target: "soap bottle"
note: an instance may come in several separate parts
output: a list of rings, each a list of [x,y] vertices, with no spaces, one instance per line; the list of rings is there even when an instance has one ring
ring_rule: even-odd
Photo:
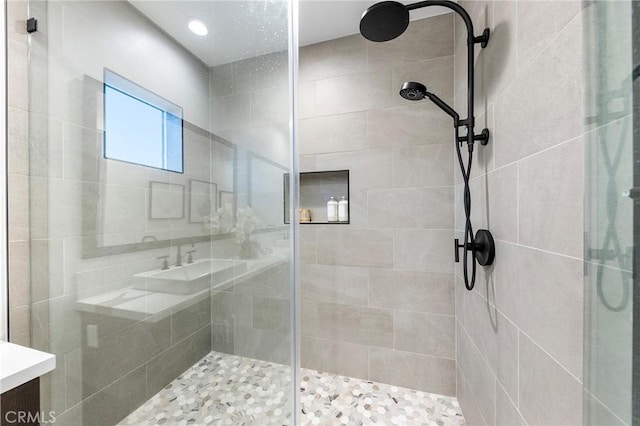
[[[328,222],[337,222],[338,220],[338,202],[336,201],[334,197],[330,197],[330,199],[327,203],[327,218]]]
[[[344,195],[339,202],[338,205],[338,220],[341,222],[348,222],[349,218],[349,216],[348,201]]]

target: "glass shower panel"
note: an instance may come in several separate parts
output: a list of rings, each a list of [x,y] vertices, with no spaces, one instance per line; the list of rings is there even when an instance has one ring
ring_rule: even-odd
[[[38,19],[38,31],[28,36],[29,112],[28,116],[32,346],[56,354],[59,367],[42,381],[42,411],[55,413],[58,425],[167,424],[216,422],[293,424],[292,257],[290,239],[292,228],[283,221],[283,179],[290,174],[292,101],[289,59],[289,1],[32,1],[28,2],[29,16]],[[208,29],[208,35],[200,36],[189,31],[189,21],[198,18]]]
[[[634,180],[638,165],[634,165],[634,152],[638,150],[635,134],[633,84],[635,77],[633,57],[633,9],[638,7],[631,1],[594,1],[585,6],[586,105],[585,110],[586,122],[585,145],[586,149],[585,248],[584,422],[589,425],[640,424],[632,417],[633,391],[633,329],[634,301],[638,296],[634,291],[634,266],[636,251],[634,237],[638,230],[635,226],[638,198],[633,188],[639,186]]]

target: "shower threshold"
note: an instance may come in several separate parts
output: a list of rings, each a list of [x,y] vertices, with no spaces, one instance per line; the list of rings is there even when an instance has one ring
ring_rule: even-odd
[[[119,425],[164,425],[168,426],[209,425],[283,425],[292,423],[290,410],[291,370],[289,366],[215,352],[211,352],[122,421]],[[300,401],[301,409],[299,420],[301,425],[366,425],[373,424],[396,425],[464,425],[465,422],[456,398],[434,394],[358,379],[310,370],[301,369]]]

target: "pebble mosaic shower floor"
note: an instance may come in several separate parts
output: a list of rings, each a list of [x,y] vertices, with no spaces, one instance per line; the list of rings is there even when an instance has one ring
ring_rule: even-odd
[[[164,425],[168,426],[207,425],[287,425],[291,423],[291,414],[288,409],[290,388],[290,368],[286,366],[222,353],[212,352],[197,363],[122,421],[120,425]],[[303,425],[438,425],[445,426],[466,424],[455,398],[432,394],[359,379],[302,369],[301,374],[301,421]]]

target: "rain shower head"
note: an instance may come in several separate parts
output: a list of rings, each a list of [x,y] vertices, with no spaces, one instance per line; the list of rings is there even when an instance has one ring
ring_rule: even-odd
[[[385,42],[394,39],[402,34],[407,28],[409,24],[409,11],[405,5],[395,1],[382,1],[371,6],[365,10],[361,18],[360,25],[360,31],[362,35],[370,41],[379,42]]]
[[[404,82],[399,93],[403,98],[412,101],[418,101],[424,99],[427,95],[427,88],[423,84],[416,82]]]

